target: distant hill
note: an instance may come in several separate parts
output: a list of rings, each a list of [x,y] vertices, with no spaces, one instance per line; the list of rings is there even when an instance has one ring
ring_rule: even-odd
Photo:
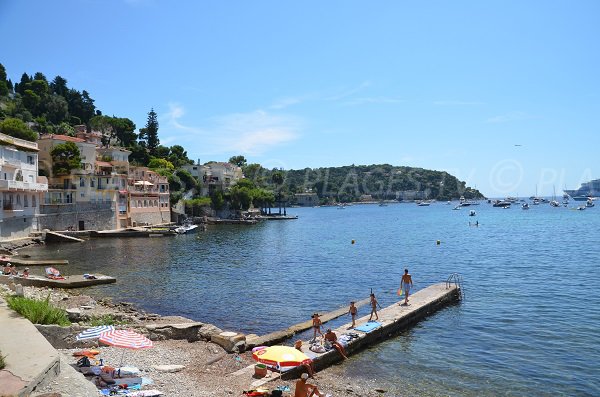
[[[257,174],[256,169],[252,169],[253,173],[245,173],[246,177],[254,180],[266,187],[276,190],[278,188],[271,181],[272,172],[283,172],[284,180],[280,190],[293,203],[293,194],[311,191],[317,193],[322,203],[333,202],[350,202],[365,199],[369,196],[374,200],[385,200],[394,199],[405,200],[426,199],[447,200],[458,199],[462,196],[468,199],[481,199],[485,197],[477,190],[466,186],[465,182],[459,180],[448,172],[401,166],[394,166],[387,164],[377,164],[373,165],[355,165],[336,167],[281,171],[276,170],[270,171],[263,169]]]

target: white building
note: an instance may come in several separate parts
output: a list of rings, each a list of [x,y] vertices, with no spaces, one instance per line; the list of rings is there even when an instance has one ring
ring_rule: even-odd
[[[2,211],[0,215],[0,238],[4,240],[28,236],[30,232],[38,230],[37,219],[40,203],[48,189],[48,184],[45,177],[39,177],[38,170],[38,147],[37,143],[11,137],[0,133],[0,197],[2,204]]]
[[[209,162],[203,165],[185,165],[183,168],[190,172],[192,176],[197,178],[199,182],[199,187],[201,196],[208,196],[212,191],[217,190],[224,191],[244,177],[241,167],[227,162]]]

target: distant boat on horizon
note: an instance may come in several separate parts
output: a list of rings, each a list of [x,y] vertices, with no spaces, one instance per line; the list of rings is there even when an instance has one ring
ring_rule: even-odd
[[[570,190],[563,190],[565,194],[566,194],[576,201],[587,201],[591,197],[596,197],[600,196],[600,179],[596,179],[588,182],[582,183],[580,189]]]

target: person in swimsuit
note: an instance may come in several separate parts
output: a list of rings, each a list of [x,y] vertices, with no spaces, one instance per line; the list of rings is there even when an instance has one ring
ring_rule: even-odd
[[[313,333],[314,331],[313,339],[316,340],[317,335],[317,331],[322,337],[324,335],[323,334],[321,330],[322,322],[320,318],[318,313],[314,313],[312,317],[312,323]]]
[[[408,269],[405,269],[405,274],[402,276],[400,289],[404,292],[405,296],[405,300],[404,305],[408,305],[408,299],[411,287],[412,287],[413,283],[411,275],[408,273]]]
[[[294,397],[311,397],[316,396],[321,397],[325,397],[325,394],[321,393],[316,386],[311,384],[307,383],[308,375],[307,373],[302,373],[301,377],[296,383],[295,388]]]
[[[328,327],[326,334],[324,335],[324,339],[329,342],[330,342],[333,347],[341,354],[344,359],[348,358],[345,351],[344,347],[337,341],[337,335],[329,328]]]
[[[370,296],[371,302],[370,300],[371,306],[371,312],[370,316],[369,321],[372,321],[373,314],[374,316],[375,314],[376,320],[378,320],[377,307],[378,305],[380,309],[382,307],[379,305],[374,293],[371,293]]]
[[[348,313],[349,314],[351,315],[352,319],[352,324],[350,328],[355,328],[355,321],[357,313],[357,308],[354,301],[351,301],[350,303],[350,307]]]

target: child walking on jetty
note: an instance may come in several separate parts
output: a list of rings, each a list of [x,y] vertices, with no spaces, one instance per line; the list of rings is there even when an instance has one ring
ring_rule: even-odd
[[[376,319],[377,320],[378,320],[377,307],[378,305],[381,310],[381,307],[378,302],[376,298],[374,293],[371,293],[370,296],[371,312],[370,316],[369,321],[372,321],[373,314],[375,315]]]
[[[352,318],[352,324],[350,328],[352,329],[355,328],[355,323],[357,312],[357,308],[354,301],[352,301],[351,300],[349,309],[348,314],[350,314]]]

